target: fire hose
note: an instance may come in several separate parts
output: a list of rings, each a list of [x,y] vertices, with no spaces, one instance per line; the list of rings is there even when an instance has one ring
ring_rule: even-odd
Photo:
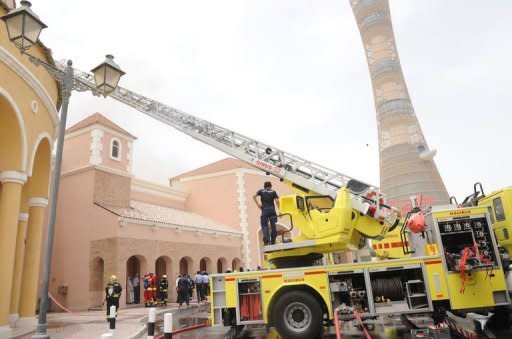
[[[357,310],[353,309],[352,311],[355,318],[357,320],[361,327],[364,333],[365,337],[365,339],[371,339],[371,337],[365,326],[360,314]],[[338,314],[341,306],[339,306],[335,309],[334,314],[335,329],[336,335],[336,339],[342,339],[340,326],[339,325],[339,319]]]

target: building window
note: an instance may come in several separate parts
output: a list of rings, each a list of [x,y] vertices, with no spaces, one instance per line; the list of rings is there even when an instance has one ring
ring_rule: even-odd
[[[111,144],[110,151],[111,149],[110,156],[112,159],[120,161],[121,159],[121,144],[119,140],[114,138],[111,140]]]

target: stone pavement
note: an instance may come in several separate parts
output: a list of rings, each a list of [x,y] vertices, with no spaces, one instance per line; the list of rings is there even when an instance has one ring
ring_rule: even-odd
[[[102,334],[109,332],[109,324],[106,320],[105,311],[88,311],[90,312],[56,313],[49,313],[47,318],[48,322],[48,327],[47,332],[52,339],[77,338],[85,338],[89,339],[100,338]],[[144,319],[148,314],[148,308],[141,307],[131,308],[120,309],[117,316],[115,338],[136,338],[138,333],[145,333]],[[162,307],[157,308],[157,313],[171,312],[174,313],[197,307],[197,304],[193,304],[179,308],[177,304],[169,304],[166,308]],[[13,334],[12,338],[30,338],[35,332],[33,327],[31,328],[13,328]]]

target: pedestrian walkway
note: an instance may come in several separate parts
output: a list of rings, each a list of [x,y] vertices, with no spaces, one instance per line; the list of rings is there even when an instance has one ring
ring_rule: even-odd
[[[70,313],[49,313],[47,317],[48,323],[47,333],[54,339],[63,339],[100,338],[101,334],[109,332],[109,324],[106,320],[104,309],[103,311],[76,312]],[[129,307],[131,308],[120,309],[116,321],[116,330],[115,334],[117,338],[130,338],[144,330],[145,325],[141,321],[148,313],[149,308],[141,307]],[[189,307],[185,306],[179,307],[174,302],[165,307],[161,307],[157,308],[157,312],[162,312],[166,310],[173,313],[183,312],[191,308],[196,308],[198,304],[191,304]],[[12,338],[18,338],[22,339],[29,338],[35,333],[35,328],[13,328],[13,334]]]

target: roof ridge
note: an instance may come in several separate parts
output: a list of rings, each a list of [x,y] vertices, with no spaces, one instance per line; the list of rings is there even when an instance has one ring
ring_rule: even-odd
[[[100,113],[96,112],[92,114],[66,129],[66,133],[68,133],[79,130],[92,125],[97,124],[101,125],[105,127],[110,128],[127,136],[134,139],[138,139],[136,137],[126,130],[121,127],[117,124]]]
[[[182,178],[191,177],[208,174],[221,172],[226,170],[230,170],[240,168],[257,169],[257,168],[242,160],[229,156],[224,158],[204,165],[182,173],[171,178],[176,180]],[[225,164],[226,168],[215,168],[217,167],[221,167]]]

